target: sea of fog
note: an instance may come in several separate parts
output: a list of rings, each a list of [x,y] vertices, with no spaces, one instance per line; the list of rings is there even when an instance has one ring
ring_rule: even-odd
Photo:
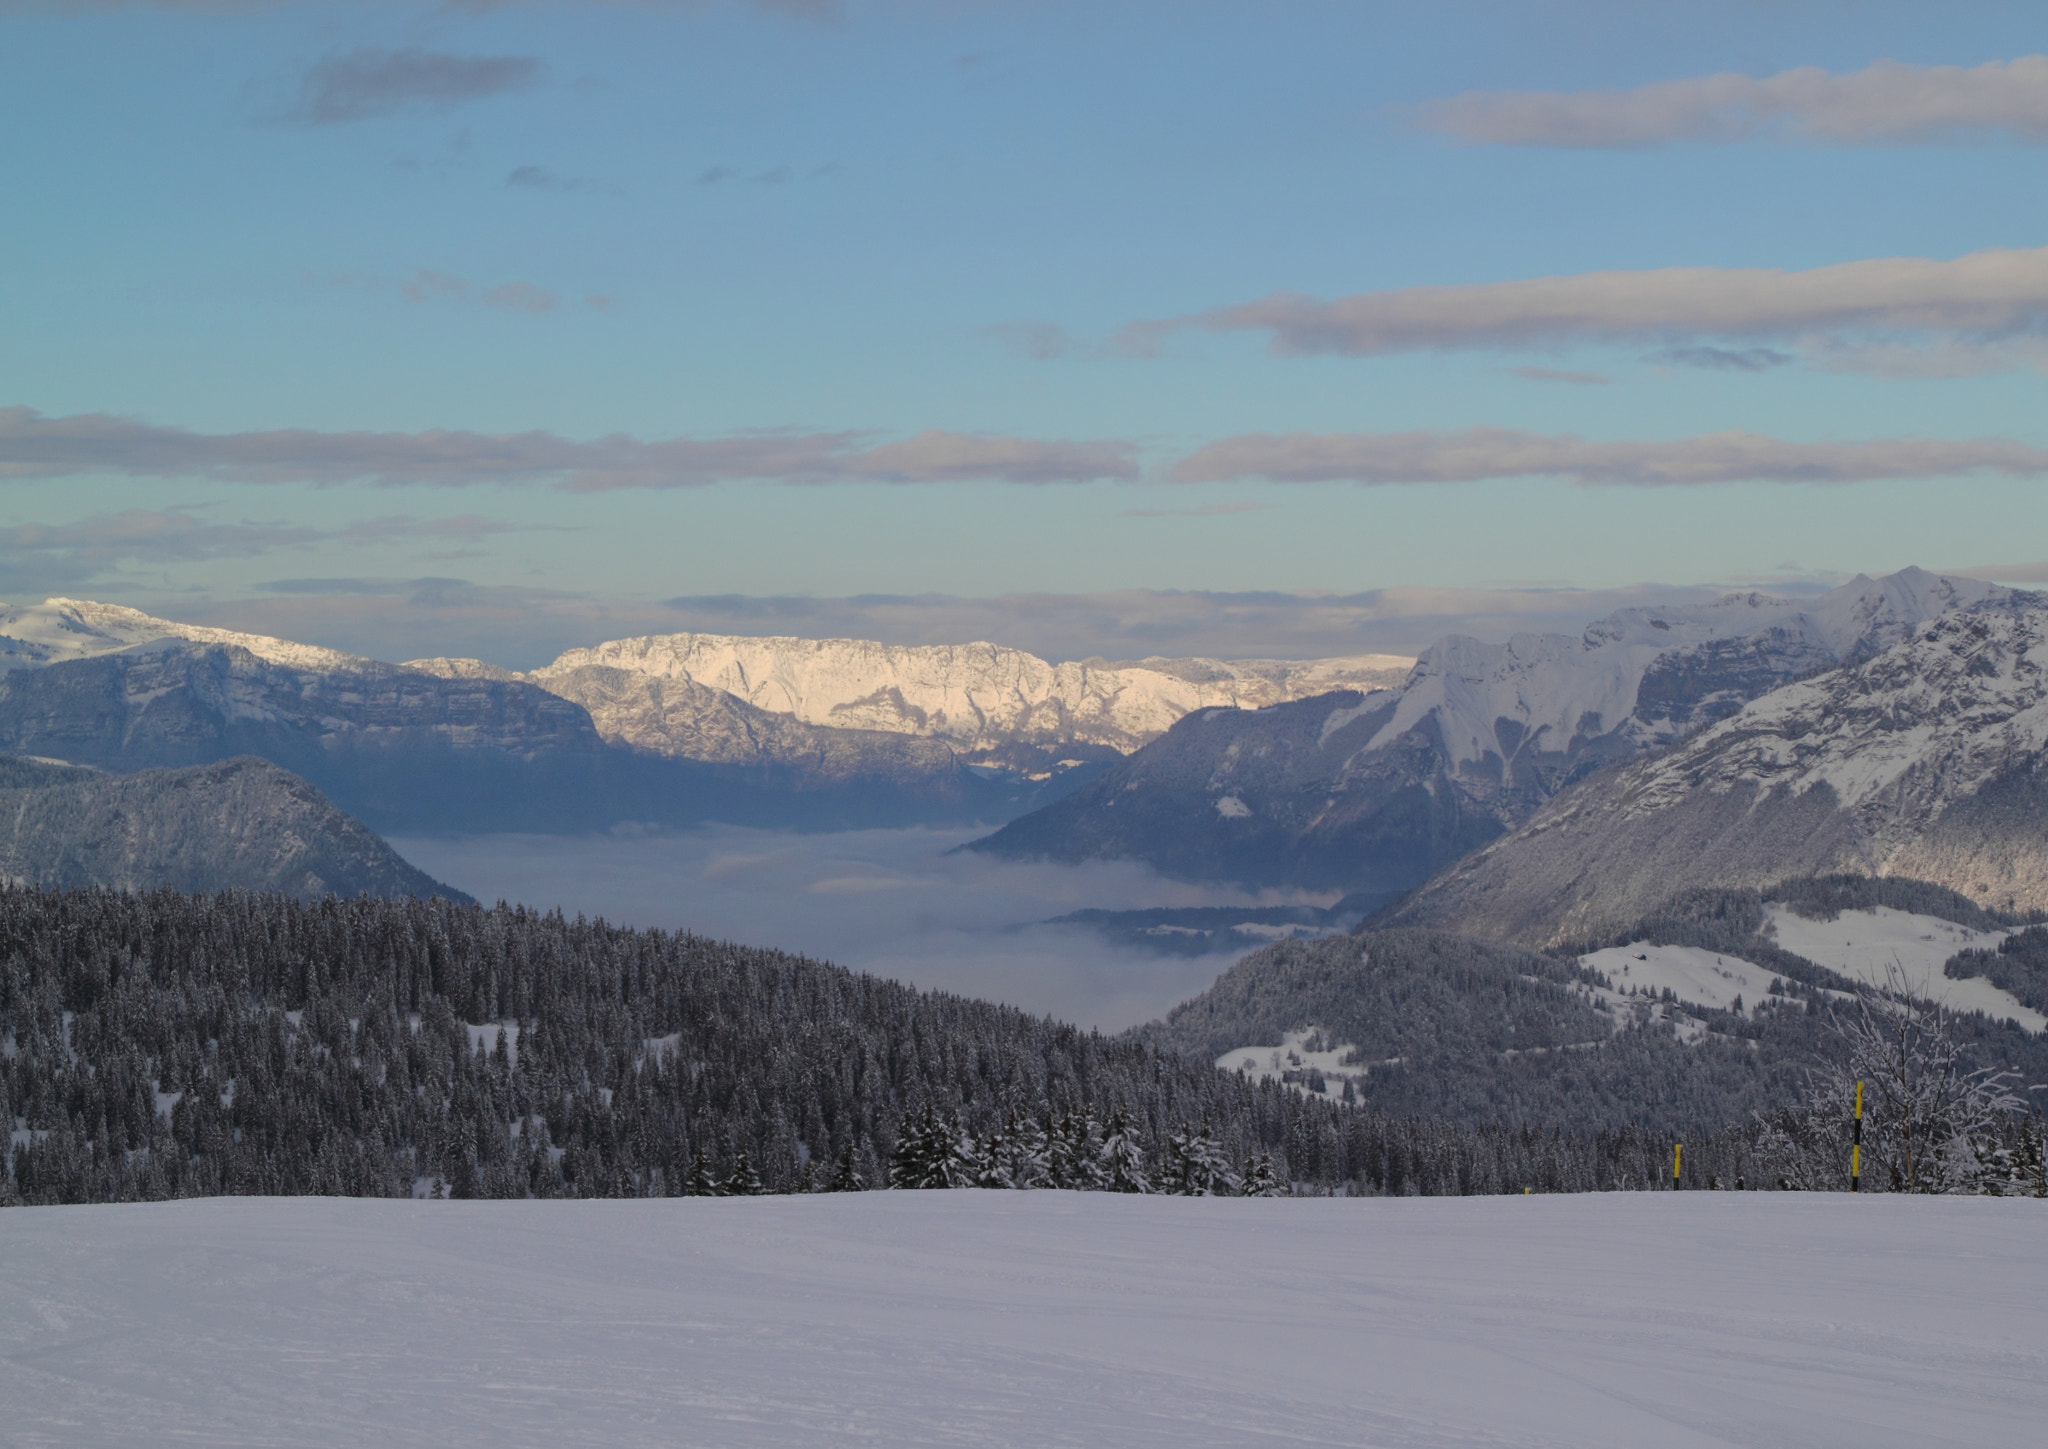
[[[1326,897],[1262,896],[1174,882],[1129,861],[1072,866],[1004,861],[956,848],[986,831],[906,829],[807,834],[712,826],[686,831],[577,837],[494,835],[459,838],[394,838],[391,843],[420,869],[489,903],[504,900],[637,926],[669,928],[797,952],[917,985],[984,997],[1111,1032],[1152,1019],[1210,985],[1235,956],[1175,958],[1110,944],[1086,928],[1043,923],[1077,909],[1290,903]]]

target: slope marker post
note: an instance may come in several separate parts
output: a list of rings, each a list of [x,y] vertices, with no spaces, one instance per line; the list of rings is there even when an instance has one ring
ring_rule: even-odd
[[[1852,1133],[1851,1172],[1851,1193],[1860,1192],[1860,1151],[1863,1111],[1863,1084],[1860,1079],[1856,1081]]]

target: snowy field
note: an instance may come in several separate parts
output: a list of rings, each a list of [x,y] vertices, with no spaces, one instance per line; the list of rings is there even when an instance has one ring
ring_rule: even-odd
[[[2048,1030],[2048,1018],[1983,978],[1954,979],[1943,975],[1946,960],[1966,949],[1994,950],[2009,933],[2003,930],[1981,932],[1935,917],[1880,907],[1873,910],[1843,911],[1832,921],[1806,919],[1776,903],[1768,907],[1767,929],[1781,947],[1857,981],[1882,986],[1896,972],[1913,993],[1960,1011],[1981,1011],[1997,1019],[2014,1018],[2029,1032]]]
[[[2048,1402],[2048,1202],[1710,1193],[1442,1200],[1198,1200],[1037,1193],[943,1192],[652,1202],[460,1203],[250,1199],[0,1211],[0,1441],[8,1445],[871,1446],[1526,1446],[1633,1449],[1697,1446],[1992,1446],[2039,1442]]]

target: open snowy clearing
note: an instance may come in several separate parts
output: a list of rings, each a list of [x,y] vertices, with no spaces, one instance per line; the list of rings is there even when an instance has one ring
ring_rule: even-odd
[[[1631,992],[1654,996],[1669,988],[1679,1001],[1704,1008],[1753,1013],[1759,1003],[1766,1000],[1773,984],[1789,985],[1780,975],[1736,957],[1699,948],[1637,942],[1580,956],[1579,965],[1604,973],[1613,983],[1613,990],[1596,989],[1596,998],[1613,1007],[1623,1004]]]
[[[1913,993],[1958,1011],[1980,1011],[1996,1019],[2015,1018],[2029,1032],[2048,1031],[2048,1018],[1984,978],[1951,979],[1943,974],[1944,963],[1959,952],[1972,949],[1994,950],[2010,931],[1978,931],[1935,917],[1880,907],[1873,910],[1846,910],[1830,921],[1806,919],[1780,904],[1771,904],[1765,928],[1782,948],[1857,981],[1882,986],[1896,970]]]
[[[1262,1443],[1377,1446],[1978,1446],[2034,1442],[2048,1413],[2048,1205],[2037,1201],[1705,1193],[1439,1200],[1209,1200],[975,1191],[556,1204],[227,1199],[170,1204],[10,1209],[0,1214],[0,1438],[13,1445],[997,1445],[1175,1446]]]

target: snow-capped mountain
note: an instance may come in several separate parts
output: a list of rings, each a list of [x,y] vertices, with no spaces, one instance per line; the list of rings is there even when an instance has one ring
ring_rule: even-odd
[[[1600,934],[1692,886],[1759,886],[1792,876],[1841,872],[1905,876],[1947,886],[1982,904],[2019,910],[2048,907],[2048,602],[2023,596],[1943,615],[1920,626],[1908,639],[1865,661],[1774,690],[1668,752],[1595,777],[1552,802],[1520,829],[1436,878],[1403,909],[1400,919],[1538,943]]]
[[[1859,578],[1817,600],[1801,602],[1742,592],[1703,606],[1628,609],[1593,623],[1579,636],[1522,634],[1500,645],[1452,635],[1429,648],[1399,691],[1328,696],[1254,711],[1197,710],[1167,735],[1062,801],[1012,823],[983,844],[1000,853],[1063,859],[1136,857],[1174,875],[1390,894],[1411,888],[1449,862],[1521,823],[1558,791],[1598,767],[1668,743],[1726,715],[1776,686],[1890,647],[1927,619],[1968,607],[1998,607],[2015,597],[2000,586],[1909,569],[1882,579]]]
[[[316,672],[363,667],[371,661],[336,650],[269,637],[175,622],[121,606],[53,596],[37,606],[0,606],[0,673],[99,656],[166,639],[239,647],[270,663]]]
[[[581,672],[597,667],[663,680],[689,680],[809,725],[932,736],[969,755],[1019,745],[1044,749],[1083,744],[1128,752],[1163,733],[1192,710],[1217,706],[1251,708],[1336,690],[1383,688],[1400,682],[1415,662],[1405,657],[1377,655],[1300,662],[1154,658],[1122,664],[1096,660],[1054,664],[1029,653],[988,643],[938,646],[897,646],[859,640],[683,634],[623,639],[569,652],[525,677],[588,706],[608,739],[659,749],[664,735],[653,714],[605,701],[585,700]],[[419,667],[458,661],[415,661]]]
[[[1699,606],[1630,608],[1592,623],[1580,636],[1520,634],[1499,645],[1451,635],[1424,651],[1396,709],[1365,748],[1380,748],[1428,720],[1440,734],[1452,766],[1497,769],[1511,783],[1524,759],[1595,751],[1611,758],[1670,741],[1783,681],[1874,653],[1899,641],[1924,619],[2011,594],[1983,581],[1949,578],[1910,568],[1878,580],[1860,576],[1817,600],[1799,602],[1746,591]]]

